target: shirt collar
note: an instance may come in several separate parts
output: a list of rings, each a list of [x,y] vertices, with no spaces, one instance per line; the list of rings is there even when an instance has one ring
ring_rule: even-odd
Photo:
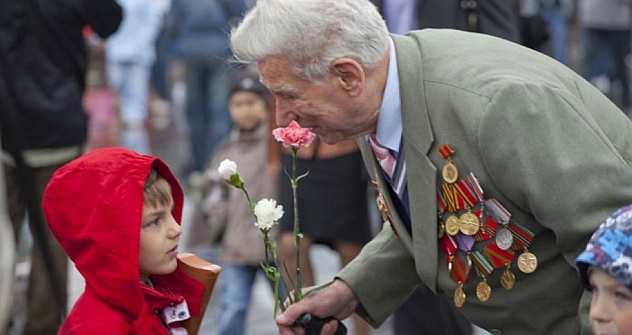
[[[376,136],[379,143],[393,151],[398,153],[400,145],[402,132],[401,103],[400,96],[399,77],[398,73],[397,56],[393,41],[389,38],[390,49],[389,56],[390,54],[387,79],[382,102],[378,116],[376,131]]]

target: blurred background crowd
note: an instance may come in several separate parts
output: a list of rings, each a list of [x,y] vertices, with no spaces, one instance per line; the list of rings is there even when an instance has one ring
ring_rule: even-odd
[[[78,10],[70,4],[52,6],[41,0],[7,0],[0,7],[3,16],[0,22],[0,75],[3,171],[1,176],[0,247],[0,334],[54,334],[61,317],[83,289],[82,281],[47,232],[36,211],[26,209],[11,196],[20,192],[38,198],[52,170],[74,157],[71,149],[78,144],[82,151],[111,146],[122,146],[164,158],[181,182],[186,195],[180,251],[193,252],[210,261],[231,268],[230,281],[244,280],[245,297],[239,297],[219,283],[200,334],[276,334],[272,318],[272,294],[258,269],[258,261],[248,262],[229,246],[232,242],[230,228],[216,232],[228,210],[216,207],[214,202],[226,200],[226,190],[217,190],[214,172],[218,153],[240,155],[253,146],[244,141],[258,141],[257,152],[243,154],[258,160],[244,163],[259,166],[252,175],[266,180],[287,209],[292,196],[282,170],[291,163],[288,154],[269,135],[274,123],[274,102],[257,81],[256,69],[244,68],[231,61],[229,30],[257,0],[102,0],[85,0]],[[479,32],[508,39],[545,53],[581,74],[630,116],[632,109],[630,94],[632,7],[630,0],[374,0],[392,32],[399,33],[418,28],[451,28]],[[299,156],[299,167],[310,171],[311,183],[299,197],[313,206],[302,210],[305,234],[302,266],[305,271],[304,284],[322,283],[330,279],[378,231],[380,224],[372,191],[355,143],[347,142],[332,146],[318,142]],[[75,57],[54,57],[35,68],[36,77],[66,102],[75,99],[87,117],[82,122],[84,136],[60,146],[39,141],[37,127],[44,127],[43,134],[49,134],[64,115],[52,112],[41,119],[24,119],[37,95],[19,99],[19,93],[29,90],[27,74],[15,69],[32,63],[19,64],[14,47],[23,35],[13,36],[23,17],[29,18],[26,28],[41,32],[51,30],[53,35],[40,39],[67,49],[84,49]],[[348,322],[353,334],[409,334],[412,324],[404,309],[379,330],[370,330],[361,321]],[[253,92],[265,106],[254,125],[245,125],[235,111],[238,91]],[[294,263],[291,231],[283,222],[278,233],[280,257]],[[74,81],[48,69],[70,59],[69,65],[61,68],[73,73]],[[75,9],[86,21],[72,25],[66,24],[67,14]],[[101,7],[109,3],[120,6],[121,18]],[[78,85],[77,93],[65,95],[67,85]],[[20,166],[28,167],[34,175],[20,174]],[[52,50],[56,45],[41,44],[39,51]],[[24,162],[16,161],[14,152],[22,151]],[[332,175],[343,175],[339,181],[326,182]],[[261,138],[250,134],[256,129],[263,129]],[[331,194],[331,203],[321,202]],[[9,126],[15,121],[20,127]]]

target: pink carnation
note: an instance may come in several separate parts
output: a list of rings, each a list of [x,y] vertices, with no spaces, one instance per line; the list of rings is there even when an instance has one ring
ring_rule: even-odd
[[[277,141],[282,143],[284,147],[291,147],[300,148],[309,146],[314,140],[316,135],[307,128],[303,128],[295,121],[291,121],[289,125],[285,128],[281,127],[274,129],[272,133]]]

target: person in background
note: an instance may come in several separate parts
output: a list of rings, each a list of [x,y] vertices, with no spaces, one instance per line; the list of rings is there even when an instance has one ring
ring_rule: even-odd
[[[105,47],[106,73],[108,84],[117,95],[121,122],[121,145],[146,154],[150,153],[149,135],[145,128],[149,111],[150,81],[152,67],[156,58],[156,50],[155,45],[162,22],[163,14],[161,6],[153,0],[117,0],[123,9],[123,21],[118,31],[106,40]]]
[[[630,53],[630,45],[632,25],[632,8],[627,0],[578,0],[578,24],[580,28],[581,44],[583,59],[581,72],[583,76],[611,98],[615,103],[627,113],[632,106],[632,102],[630,96],[629,69],[626,63],[626,58]],[[620,91],[615,93],[613,83],[619,84]]]
[[[26,210],[26,194],[34,194],[33,202],[40,204],[44,189],[53,173],[57,168],[82,154],[87,139],[88,117],[82,105],[82,100],[86,85],[87,52],[82,32],[87,25],[102,38],[107,38],[116,31],[122,19],[122,8],[113,0],[62,0],[53,2],[38,0],[9,0],[0,2],[0,74],[6,83],[0,86],[1,94],[0,132],[2,136],[2,159],[6,184],[9,215],[13,225],[16,242],[24,222]],[[28,335],[41,334],[48,335],[56,333],[66,309],[67,279],[67,257],[44,223],[36,220],[31,216],[28,221],[31,232],[40,231],[51,250],[42,250],[39,243],[35,243],[31,250],[31,267],[27,295],[27,312],[24,333]],[[19,153],[26,166],[19,171],[16,166],[16,157]],[[51,275],[47,270],[46,258],[52,259],[55,267]],[[61,287],[56,292],[49,280],[49,273]],[[28,182],[20,177],[22,173],[27,174],[34,187],[26,189]],[[41,214],[41,207],[29,209]],[[57,294],[62,301],[56,301]]]
[[[575,4],[576,0],[539,0],[539,12],[546,23],[548,32],[550,37],[548,43],[544,47],[543,52],[549,55],[559,61],[566,66],[570,66],[570,37],[569,22],[575,11]]]
[[[518,0],[490,0],[484,1],[470,0],[466,1],[454,0],[370,0],[375,4],[385,20],[389,31],[393,33],[402,34],[412,30],[428,28],[448,28],[487,34],[520,43],[520,23],[518,15]]]
[[[376,328],[423,282],[433,292],[449,297],[470,321],[472,334],[557,334],[566,335],[589,334],[582,289],[576,278],[574,260],[602,219],[632,199],[632,123],[611,101],[575,72],[550,57],[529,48],[492,36],[449,29],[424,29],[403,35],[390,34],[376,8],[368,0],[260,0],[231,33],[231,46],[237,61],[257,65],[264,85],[276,97],[277,124],[283,127],[294,121],[316,133],[324,143],[333,144],[355,137],[370,176],[377,185],[385,227],[327,286],[287,308],[276,319],[280,334],[302,334],[304,329],[294,329],[297,318],[307,312],[322,318],[344,319],[356,312]],[[324,325],[321,334],[333,334],[338,322],[334,319]]]
[[[632,212],[632,208],[628,205],[619,209],[603,222],[590,239],[584,251],[577,257],[576,262],[581,284],[591,297],[589,319],[592,330],[594,334],[632,335],[632,269],[629,265],[632,261]]]
[[[232,22],[236,21],[247,9],[245,0],[172,0],[169,16],[172,23],[175,48],[175,67],[184,66],[186,89],[186,110],[191,157],[190,172],[202,172],[211,153],[231,129],[231,122],[226,106],[226,61],[232,57],[228,43],[228,33]]]
[[[268,130],[268,119],[267,90],[260,84],[257,72],[247,68],[232,71],[229,77],[228,109],[234,127],[211,156],[205,172],[206,182],[203,188],[204,199],[202,209],[209,224],[209,231],[213,232],[212,242],[220,244],[220,263],[222,267],[218,335],[245,335],[246,318],[251,299],[253,286],[258,273],[264,273],[260,264],[266,260],[262,233],[254,224],[253,214],[242,191],[236,188],[228,187],[225,181],[220,178],[217,171],[220,164],[225,158],[235,162],[239,168],[239,173],[248,186],[248,193],[254,202],[264,198],[276,198],[277,176],[266,172],[266,157],[268,150],[268,140],[271,134]],[[272,241],[276,238],[277,231],[276,226],[269,234]]]

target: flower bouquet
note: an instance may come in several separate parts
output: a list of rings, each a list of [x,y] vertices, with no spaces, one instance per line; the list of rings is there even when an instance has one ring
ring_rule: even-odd
[[[265,262],[261,264],[267,279],[273,283],[274,289],[274,316],[280,310],[285,311],[285,304],[280,300],[279,292],[282,281],[277,259],[276,244],[269,237],[269,233],[273,226],[280,220],[284,213],[282,205],[278,205],[275,199],[262,199],[255,203],[250,197],[244,182],[238,172],[236,164],[228,158],[220,163],[218,170],[221,177],[229,184],[243,191],[256,220],[255,224],[262,233],[265,249]],[[296,254],[295,275],[290,287],[283,282],[285,290],[288,294],[288,303],[292,304],[297,302],[314,291],[302,292],[301,282],[300,257],[300,244],[302,236],[299,225],[298,212],[297,189],[299,180],[307,176],[307,172],[298,177],[296,169],[296,160],[298,149],[311,145],[316,135],[306,128],[302,128],[296,121],[292,121],[287,127],[274,129],[273,134],[276,140],[292,150],[292,168],[291,172],[285,171],[290,180],[293,193],[293,201],[294,213],[293,232]],[[306,328],[308,334],[320,334],[320,328],[331,319],[323,319],[306,314],[299,319],[299,323]],[[336,335],[346,334],[346,328],[340,322]],[[283,271],[291,278],[287,264],[283,264]]]

